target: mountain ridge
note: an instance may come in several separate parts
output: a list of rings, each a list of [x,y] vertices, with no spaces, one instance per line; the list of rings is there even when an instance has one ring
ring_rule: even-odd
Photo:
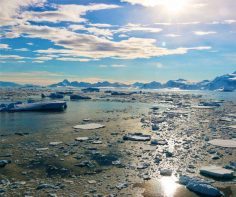
[[[113,82],[105,81],[93,83],[85,82],[71,81],[71,82],[67,79],[65,79],[61,82],[49,85],[47,87],[55,88],[60,87],[75,87],[84,88],[95,87],[100,88],[102,87],[127,88],[151,89],[176,88],[184,90],[213,90],[232,91],[236,91],[236,71],[231,74],[227,74],[219,76],[218,76],[212,80],[205,80],[197,82],[190,82],[184,79],[170,80],[165,83],[161,83],[157,81],[154,81],[147,83],[136,82],[132,84],[128,84],[116,82]],[[12,82],[8,82],[0,81],[0,87],[25,87],[28,85],[23,85]]]

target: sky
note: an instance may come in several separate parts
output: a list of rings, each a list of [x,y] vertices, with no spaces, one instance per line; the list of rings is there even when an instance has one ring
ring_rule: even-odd
[[[94,82],[107,80],[127,83],[156,81],[163,82],[172,79],[183,78],[190,81],[198,81],[206,79],[212,79],[217,76],[236,71],[236,0],[230,0],[107,0],[10,0],[0,0],[0,27],[0,81],[10,81],[19,83],[36,84],[44,85],[54,83],[62,80]]]

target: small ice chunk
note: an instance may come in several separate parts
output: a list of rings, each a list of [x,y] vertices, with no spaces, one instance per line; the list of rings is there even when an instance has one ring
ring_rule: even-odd
[[[46,147],[42,148],[36,148],[36,151],[45,151],[49,149]]]
[[[80,142],[89,140],[89,137],[78,137],[74,140],[79,141],[80,141]]]
[[[170,169],[161,169],[160,172],[161,175],[164,176],[171,176],[172,174],[172,170]]]
[[[215,139],[208,142],[211,144],[217,146],[232,148],[236,148],[236,140],[229,140],[219,139]]]
[[[151,136],[149,135],[145,135],[141,133],[136,133],[132,134],[130,133],[128,134],[124,136],[123,135],[123,140],[138,141],[149,141],[151,140]]]
[[[61,144],[64,143],[60,141],[56,141],[54,142],[50,142],[49,145],[52,146],[56,146]]]
[[[232,125],[228,126],[228,127],[232,129],[236,129],[236,125]]]
[[[90,124],[85,124],[77,125],[72,128],[77,129],[91,130],[96,129],[103,128],[106,126],[101,124],[95,123],[88,123]]]
[[[96,180],[88,180],[88,183],[91,184],[96,184],[97,183]]]
[[[128,183],[124,182],[126,183],[118,183],[116,186],[116,188],[120,190],[128,187]]]

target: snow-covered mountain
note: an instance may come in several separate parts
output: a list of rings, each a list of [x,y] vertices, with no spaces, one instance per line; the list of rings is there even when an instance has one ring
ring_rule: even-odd
[[[218,90],[231,91],[235,91],[236,89],[236,72],[235,72],[231,74],[227,74],[222,76],[217,77],[213,80],[207,85],[207,89],[212,90]]]
[[[12,82],[8,82],[0,81],[0,87],[21,87],[22,85]]]
[[[61,82],[47,86],[50,87],[78,87],[82,88],[95,87],[105,87],[126,88],[130,88],[149,89],[176,88],[186,90],[211,90],[232,91],[236,91],[236,70],[235,72],[231,74],[227,74],[220,76],[217,77],[211,81],[207,80],[205,80],[198,82],[194,82],[188,81],[184,79],[172,80],[167,81],[166,83],[162,83],[155,81],[147,83],[135,82],[137,83],[129,84],[119,83],[117,82],[113,83],[108,81],[98,82],[97,83],[79,82],[75,81],[71,82],[70,81],[66,79]],[[0,81],[0,87],[27,87],[27,85],[21,85],[16,83],[10,82],[6,82]]]

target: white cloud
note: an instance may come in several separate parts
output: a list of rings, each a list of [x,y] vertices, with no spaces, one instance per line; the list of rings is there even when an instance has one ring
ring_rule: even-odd
[[[153,33],[158,33],[162,31],[162,29],[161,28],[151,27],[146,26],[139,24],[128,23],[128,24],[116,30],[114,30],[114,33],[122,33],[138,31]]]
[[[0,44],[0,49],[10,49],[9,45],[7,44]]]
[[[88,32],[94,35],[110,38],[114,35],[113,34],[112,31],[108,29],[104,29],[95,27],[86,27],[83,25],[70,25],[68,28],[74,31],[80,30],[78,31],[83,31],[83,30]]]
[[[113,68],[123,68],[128,66],[121,64],[120,64],[114,64],[110,66]]]
[[[28,51],[30,50],[26,48],[18,48],[13,50],[20,51],[24,51],[22,52]]]
[[[81,16],[85,15],[87,12],[92,11],[119,8],[120,6],[112,4],[91,4],[87,5],[67,4],[61,5],[63,4],[59,5],[54,6],[56,10],[50,11],[38,12],[40,11],[28,11],[23,13],[22,15],[22,19],[29,21],[35,21],[40,22],[44,21],[48,22],[57,23],[62,21],[79,22],[84,22],[87,20]]]
[[[23,57],[18,55],[0,55],[0,59],[14,59],[17,60],[24,59],[27,57]]]
[[[0,7],[2,8],[0,14],[0,25],[13,25],[17,23],[18,21],[18,17],[21,12],[22,9],[33,5],[38,6],[42,6],[42,5],[46,0],[8,0],[1,0],[0,3]]]
[[[83,62],[87,62],[92,60],[87,58],[83,58],[69,57],[60,57],[62,58],[57,58],[57,60],[62,61],[68,61]]]
[[[171,37],[175,38],[176,37],[180,37],[182,35],[176,34],[166,34],[165,37]]]
[[[236,23],[236,20],[232,19],[227,19],[229,20],[224,20],[224,23],[227,24],[231,24]]]
[[[46,61],[36,60],[34,61],[32,62],[34,63],[44,63]]]
[[[44,56],[40,56],[42,57],[38,57],[34,58],[34,62],[39,61],[46,61],[54,59],[52,57]]]
[[[100,68],[124,68],[128,66],[121,64],[113,64],[111,65],[99,65]]]
[[[121,0],[121,2],[127,2],[133,4],[133,5],[138,4],[140,5],[149,7],[149,6],[153,7],[151,6],[161,5],[159,4],[163,1],[161,0]]]
[[[212,31],[195,31],[193,33],[196,35],[201,36],[208,35],[215,34],[218,32]]]
[[[130,37],[128,35],[124,34],[120,34],[117,36],[121,38],[125,38]]]
[[[88,25],[100,28],[107,28],[112,27],[114,26],[110,24],[98,23],[89,23]]]

